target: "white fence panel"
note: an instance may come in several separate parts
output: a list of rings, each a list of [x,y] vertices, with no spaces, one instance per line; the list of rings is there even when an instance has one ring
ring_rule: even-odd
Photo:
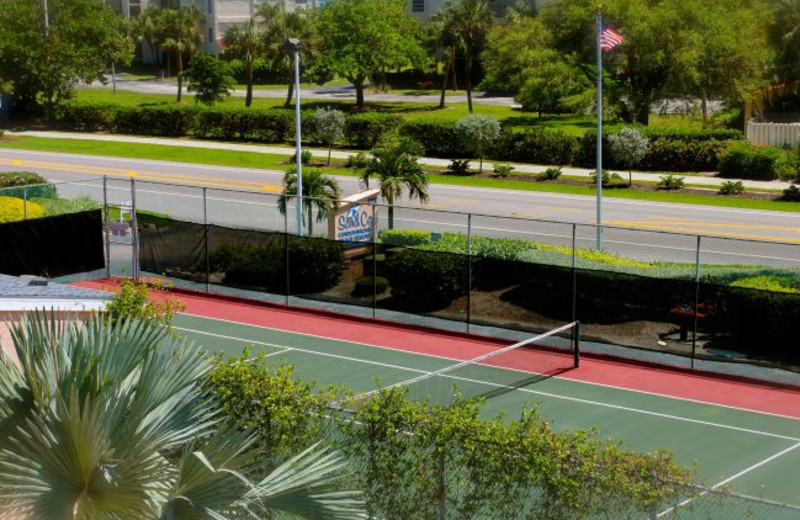
[[[800,123],[760,123],[748,122],[746,133],[748,141],[752,144],[757,145],[766,145],[780,147],[786,146],[795,147],[800,143]]]

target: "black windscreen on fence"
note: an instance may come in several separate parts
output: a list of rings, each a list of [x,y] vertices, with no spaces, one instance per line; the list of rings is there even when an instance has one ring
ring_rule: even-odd
[[[103,235],[102,212],[98,209],[87,211],[22,221],[0,224],[0,273],[16,276],[26,274],[53,277],[92,271],[103,268],[105,264],[103,246]]]
[[[479,238],[474,242],[485,251],[474,253],[435,250],[438,244],[356,243],[166,220],[152,219],[140,229],[140,263],[143,271],[222,288],[280,296],[280,301],[315,306],[363,316],[378,312],[421,324],[434,317],[445,328],[493,327],[526,332],[540,332],[571,321],[580,320],[586,345],[596,345],[600,352],[650,352],[636,358],[688,365],[688,360],[756,363],[800,372],[800,355],[793,347],[796,324],[800,322],[800,294],[758,290],[731,284],[729,278],[739,275],[718,270],[700,280],[688,265],[652,267],[598,262],[574,257],[571,249],[530,249],[514,256],[507,249],[486,247]],[[450,239],[457,251],[460,235]]]

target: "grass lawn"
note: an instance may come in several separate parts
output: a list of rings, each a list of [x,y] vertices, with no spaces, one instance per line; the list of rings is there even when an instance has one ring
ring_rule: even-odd
[[[0,147],[29,150],[84,154],[184,162],[189,163],[280,170],[286,169],[286,161],[292,150],[288,148],[286,155],[158,145],[30,137],[0,140]],[[800,203],[771,201],[663,191],[646,191],[615,189],[605,191],[605,197],[672,203],[684,203],[750,209],[795,212],[800,212]],[[571,194],[592,196],[596,193],[594,187],[588,183],[584,186],[465,176],[435,175],[430,177],[431,184],[438,184]],[[338,175],[356,176],[355,170],[344,168],[341,161],[334,161],[332,167],[322,167],[326,173]]]
[[[591,117],[571,115],[546,115],[540,119],[535,113],[526,112],[507,106],[499,106],[474,104],[475,113],[494,116],[513,129],[521,129],[532,126],[542,126],[561,130],[571,135],[582,136],[586,131],[595,127],[595,121]],[[413,100],[414,95],[409,95],[409,102],[370,102],[371,95],[367,93],[366,98],[369,109],[378,112],[395,113],[407,120],[430,119],[441,119],[452,120],[468,115],[467,103],[448,103],[445,109],[438,109],[438,103],[424,103]],[[175,103],[175,94],[145,94],[119,90],[115,96],[110,89],[79,89],[77,96],[79,100],[133,105],[165,103]],[[684,116],[665,116],[653,114],[651,118],[651,126],[671,128],[702,128],[699,120]],[[331,106],[350,111],[356,103],[350,100],[305,100],[302,107],[307,110]],[[255,97],[252,106],[262,108],[283,108],[284,98],[261,98]],[[244,98],[230,97],[221,104],[225,106],[244,106]],[[263,89],[285,89],[285,85],[265,85]],[[185,103],[194,103],[190,98],[186,98]]]

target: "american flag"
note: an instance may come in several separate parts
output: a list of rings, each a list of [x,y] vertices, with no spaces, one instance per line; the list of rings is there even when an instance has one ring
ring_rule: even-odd
[[[603,30],[601,34],[601,49],[604,51],[609,51],[618,45],[625,41],[623,37],[613,29],[610,27],[603,25]]]

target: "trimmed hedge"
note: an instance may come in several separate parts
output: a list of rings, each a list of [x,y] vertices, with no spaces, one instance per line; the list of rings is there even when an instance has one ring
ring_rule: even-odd
[[[494,149],[490,152],[489,157],[497,160],[521,162],[537,164],[565,166],[573,163],[578,145],[577,139],[558,130],[547,130],[543,128],[533,127],[521,132],[504,131]]]
[[[117,133],[149,135],[157,136],[178,137],[187,135],[196,128],[196,114],[199,108],[191,105],[165,104],[139,107],[131,106],[117,106],[114,112],[110,131]]]
[[[394,133],[401,124],[403,120],[400,116],[392,114],[372,113],[364,113],[347,116],[344,131],[344,137],[348,146],[360,149],[372,149],[385,137]]]
[[[410,138],[424,146],[426,156],[444,158],[470,158],[472,154],[465,146],[456,129],[456,120],[446,121],[434,119],[422,119],[406,122],[400,127],[399,132],[401,136]]]
[[[776,148],[760,146],[755,146],[745,143],[738,143],[721,150],[718,155],[720,176],[730,178],[741,178],[761,180],[773,180],[777,178],[777,166],[785,153],[781,150]]]
[[[197,137],[233,140],[249,140],[276,143],[284,142],[290,139],[294,130],[294,116],[290,111],[275,109],[264,109],[237,107],[238,108],[227,107],[223,108],[206,108],[197,112],[193,132]]]

